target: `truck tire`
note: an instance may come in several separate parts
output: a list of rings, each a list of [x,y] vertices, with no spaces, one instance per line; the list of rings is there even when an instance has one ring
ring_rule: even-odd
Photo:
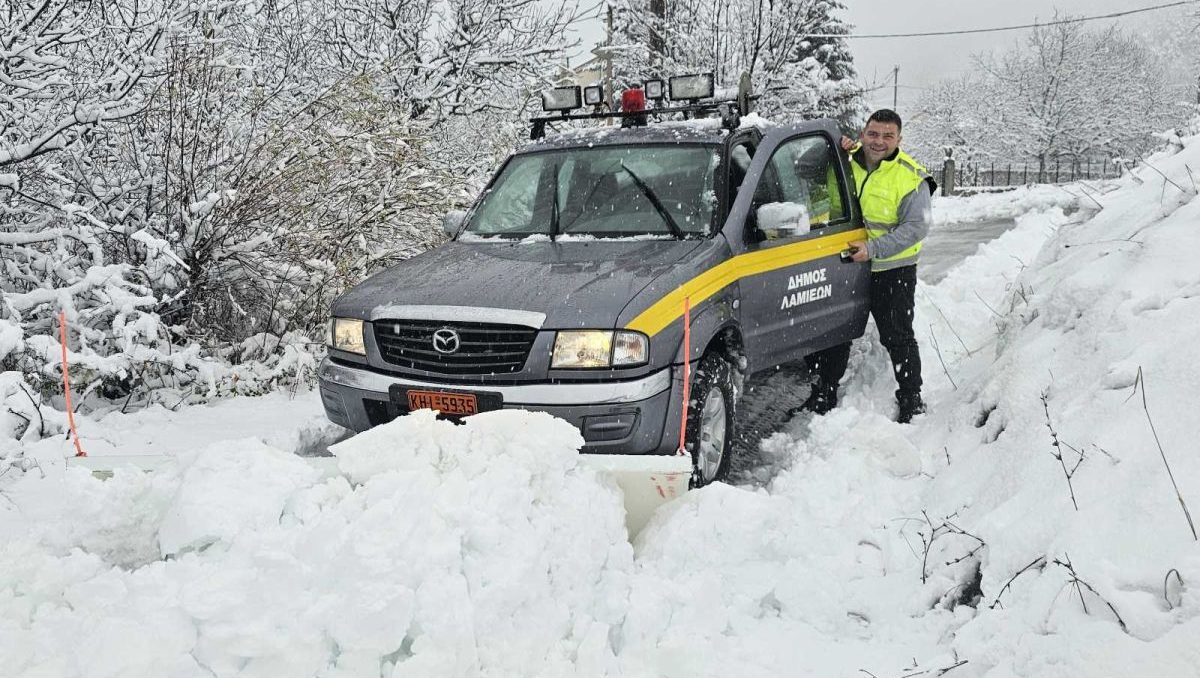
[[[734,424],[735,394],[734,381],[735,367],[720,355],[709,353],[701,359],[692,378],[687,421],[686,446],[693,459],[693,470],[692,487],[699,487],[724,479],[730,467]]]

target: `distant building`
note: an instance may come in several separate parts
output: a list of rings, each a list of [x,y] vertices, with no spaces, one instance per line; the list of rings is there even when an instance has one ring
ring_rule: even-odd
[[[599,57],[592,57],[578,66],[572,68],[569,64],[565,67],[561,68],[555,79],[555,86],[577,85],[584,87],[602,83],[605,75],[605,61]]]

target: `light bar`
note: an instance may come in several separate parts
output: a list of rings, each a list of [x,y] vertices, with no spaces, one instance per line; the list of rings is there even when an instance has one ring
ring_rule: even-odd
[[[579,86],[556,87],[542,93],[542,106],[544,111],[551,112],[566,112],[581,107],[581,91]]]
[[[644,82],[643,88],[648,99],[656,101],[663,99],[665,94],[665,84],[663,80],[659,79],[652,79]]]
[[[671,100],[696,100],[713,97],[714,91],[714,77],[712,73],[702,74],[670,77],[669,82],[669,95]]]
[[[599,85],[592,86],[584,87],[583,93],[584,103],[590,106],[600,106],[603,102],[603,87]]]

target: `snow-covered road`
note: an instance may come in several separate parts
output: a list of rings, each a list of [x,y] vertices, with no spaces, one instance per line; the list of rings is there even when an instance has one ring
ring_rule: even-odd
[[[1016,220],[1009,218],[980,220],[954,223],[943,223],[930,231],[921,254],[921,260],[918,270],[921,281],[929,285],[937,285],[951,270],[977,251],[979,245],[993,240],[1014,227]]]

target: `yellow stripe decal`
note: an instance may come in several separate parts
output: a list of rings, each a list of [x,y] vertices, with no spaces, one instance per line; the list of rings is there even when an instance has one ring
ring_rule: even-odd
[[[866,230],[859,229],[783,246],[770,248],[737,256],[721,263],[691,279],[672,292],[668,293],[636,317],[627,325],[628,329],[641,332],[653,337],[683,315],[683,299],[688,296],[693,309],[729,285],[743,278],[803,263],[839,253],[852,241],[866,240]]]

